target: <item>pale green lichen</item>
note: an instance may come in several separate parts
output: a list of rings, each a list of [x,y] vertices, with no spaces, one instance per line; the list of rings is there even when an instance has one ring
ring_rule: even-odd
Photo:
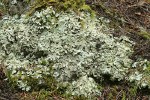
[[[89,97],[89,94],[92,98],[92,94],[94,96],[98,95],[96,96],[100,96],[101,95],[100,90],[99,90],[97,85],[99,84],[95,83],[94,79],[87,76],[84,76],[80,77],[77,81],[73,81],[69,88],[67,92],[70,93],[71,91],[72,95],[84,95],[85,97]]]
[[[134,81],[137,86],[141,88],[143,87],[147,87],[150,88],[150,62],[149,61],[140,59],[139,61],[135,62],[134,61],[132,68],[133,66],[134,71],[133,71],[129,74],[129,78],[127,77],[128,80],[132,82]]]
[[[28,18],[22,15],[21,18],[15,17],[6,17],[0,21],[1,25],[0,30],[0,60],[3,59],[8,70],[11,70],[11,77],[17,77],[18,73],[14,70],[19,70],[21,65],[24,70],[20,70],[26,73],[25,75],[31,76],[36,79],[38,79],[37,75],[42,75],[47,73],[47,69],[45,69],[44,65],[40,65],[37,60],[43,58],[49,62],[53,62],[52,66],[54,70],[53,76],[60,82],[71,82],[69,83],[75,82],[74,87],[76,87],[76,92],[72,90],[72,94],[80,94],[79,90],[82,86],[78,88],[78,82],[82,81],[81,79],[85,76],[94,76],[89,78],[84,78],[85,81],[89,82],[90,86],[88,89],[96,88],[93,77],[99,80],[102,76],[102,74],[110,74],[112,79],[116,79],[121,80],[125,77],[133,61],[128,57],[133,53],[132,48],[133,42],[128,39],[127,37],[123,36],[119,38],[117,37],[113,37],[110,33],[114,30],[107,27],[108,21],[103,18],[99,17],[91,19],[90,15],[89,13],[81,12],[79,15],[72,11],[68,12],[61,12],[57,13],[50,7],[46,9],[39,12],[35,12],[32,16]],[[35,63],[34,76],[28,71],[33,69],[28,69],[28,65],[32,64]],[[18,83],[19,87],[25,90],[29,90],[29,87],[25,88],[26,81],[23,83]],[[91,94],[90,90],[83,90],[86,88],[83,88],[82,94],[85,95]],[[94,89],[92,93],[94,94],[97,93],[97,89]],[[27,60],[27,66],[25,63]],[[49,68],[47,64],[46,68]],[[21,84],[25,87],[20,86]],[[92,86],[91,79],[93,83]],[[41,66],[40,68],[37,66]]]
[[[42,58],[37,60],[38,61],[33,61],[31,62],[28,60],[17,58],[12,54],[10,54],[10,55],[5,62],[4,65],[8,67],[7,68],[8,72],[7,70],[8,75],[7,73],[8,78],[6,79],[10,80],[13,85],[17,85],[20,89],[27,91],[28,91],[32,88],[37,88],[35,87],[42,84],[47,84],[45,78],[43,77],[52,75],[50,63],[49,65],[49,62],[46,62],[45,65],[42,61],[44,60]],[[33,86],[35,85],[36,83],[36,86]],[[33,83],[34,81],[34,84]]]

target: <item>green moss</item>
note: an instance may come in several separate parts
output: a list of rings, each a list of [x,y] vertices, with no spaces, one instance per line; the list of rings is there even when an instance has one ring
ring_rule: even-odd
[[[114,97],[112,93],[109,93],[108,96],[108,100],[110,100]]]
[[[90,12],[92,19],[95,15],[95,11],[92,10],[91,7],[85,4],[81,6],[80,10],[86,11]]]
[[[7,0],[3,0],[1,1],[0,2],[0,14],[4,14],[3,15],[7,12]]]
[[[74,97],[74,100],[86,100],[88,99],[84,96],[78,96]]]
[[[122,100],[126,100],[126,92],[123,91],[122,98]]]
[[[12,78],[11,75],[11,71],[10,70],[6,70],[6,76],[8,81],[11,88],[14,89],[17,87],[17,78],[12,77],[14,78]]]
[[[38,94],[37,100],[43,100],[49,97],[50,94],[49,91],[42,90],[40,91],[39,92],[39,96]]]
[[[31,8],[27,14],[28,15],[30,15],[34,12],[40,9],[45,8],[51,6],[52,6],[56,9],[54,10],[61,11],[67,11],[72,10],[78,13],[78,15],[81,10],[86,11],[88,11],[91,15],[91,17],[94,17],[95,16],[95,12],[91,9],[91,7],[85,4],[85,0],[35,0],[32,5]]]
[[[146,38],[150,40],[150,33],[148,32],[141,32],[142,35]]]
[[[146,73],[150,74],[150,62],[147,62],[147,67],[145,71]]]
[[[136,85],[134,86],[130,88],[129,87],[129,92],[132,97],[135,97],[136,96],[138,87]]]
[[[141,28],[141,30],[138,34],[142,36],[143,37],[144,37],[149,40],[150,40],[150,32],[146,31],[145,29]]]

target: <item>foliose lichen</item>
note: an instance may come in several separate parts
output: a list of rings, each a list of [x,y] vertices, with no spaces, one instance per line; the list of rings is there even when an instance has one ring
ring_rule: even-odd
[[[73,81],[69,88],[67,92],[72,93],[72,95],[84,95],[85,97],[89,97],[89,94],[92,98],[92,94],[94,96],[98,95],[96,96],[100,96],[101,94],[101,93],[97,86],[99,85],[94,81],[94,79],[87,76],[84,76],[80,77],[77,81]]]
[[[135,82],[135,86],[136,85],[140,88],[146,87],[150,88],[150,61],[146,60],[147,59],[143,60],[141,59],[137,61],[132,64],[132,68],[134,70],[127,76],[130,76],[126,79],[132,82]]]
[[[72,94],[80,94],[79,90],[82,86],[78,86],[78,82],[85,80],[90,84],[88,90],[85,89],[86,85],[83,85],[83,88],[82,94],[87,95],[89,94],[90,89],[94,89],[92,93],[96,94],[97,90],[94,82],[94,78],[100,79],[102,76],[102,74],[110,74],[112,80],[115,79],[121,80],[125,78],[126,74],[132,63],[132,60],[128,58],[132,53],[132,46],[134,43],[124,36],[120,37],[114,37],[110,34],[113,29],[107,27],[108,20],[100,17],[91,18],[90,14],[86,12],[82,12],[78,14],[72,11],[58,13],[53,10],[51,6],[39,12],[35,12],[31,17],[27,17],[23,15],[19,19],[17,16],[11,17],[7,17],[3,18],[0,22],[1,25],[0,30],[0,60],[4,60],[7,70],[11,70],[11,77],[18,77],[18,72],[21,73],[25,73],[24,76],[19,77],[20,78],[16,80],[19,87],[24,90],[28,90],[31,88],[24,84],[28,83],[26,81],[22,81],[24,77],[32,76],[37,79],[42,75],[47,73],[49,66],[41,65],[37,63],[39,59],[43,58],[49,62],[53,62],[52,69],[53,67],[54,72],[53,76],[60,82],[70,82],[76,88],[74,92],[72,89]],[[35,64],[33,70],[29,66]],[[93,76],[89,78],[83,76]],[[34,73],[30,73],[31,69]],[[92,86],[91,80],[94,84]],[[21,81],[23,83],[18,83]]]

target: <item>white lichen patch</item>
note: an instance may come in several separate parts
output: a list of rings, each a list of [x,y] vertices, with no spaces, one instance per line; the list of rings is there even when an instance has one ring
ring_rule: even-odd
[[[38,59],[37,61],[33,61],[31,62],[28,60],[16,58],[15,56],[11,54],[12,55],[8,57],[4,64],[5,64],[6,67],[7,65],[7,70],[8,70],[7,74],[8,78],[6,78],[12,82],[12,83],[16,85],[21,89],[27,91],[29,91],[31,89],[31,85],[33,86],[32,82],[34,82],[37,86],[41,84],[46,84],[44,78],[44,76],[48,76],[52,74],[51,71],[50,65],[49,67],[48,64],[49,66],[48,62],[45,62],[45,64],[42,63],[43,59]]]
[[[0,55],[1,53],[0,60],[4,59],[7,69],[12,71],[11,73],[11,77],[18,77],[18,69],[25,69],[20,71],[28,76],[31,76],[37,79],[41,78],[43,74],[47,74],[48,65],[40,65],[37,60],[43,58],[54,63],[52,66],[54,70],[53,76],[60,82],[71,82],[75,88],[77,87],[76,91],[80,91],[77,89],[81,89],[81,94],[87,95],[92,93],[90,91],[95,94],[97,90],[91,90],[97,87],[96,86],[93,78],[86,78],[83,76],[92,76],[98,79],[102,77],[102,74],[110,74],[112,79],[116,79],[121,80],[125,77],[127,72],[131,65],[132,61],[129,57],[132,53],[132,48],[133,42],[128,39],[127,37],[123,36],[119,38],[118,37],[114,37],[110,34],[113,29],[107,27],[108,21],[103,18],[91,18],[89,13],[81,12],[79,15],[72,11],[68,12],[62,12],[56,13],[51,7],[46,9],[39,12],[35,12],[32,16],[28,17],[23,16],[22,14],[21,18],[15,17],[11,17],[5,18],[0,21],[1,26],[0,29]],[[89,88],[85,88],[88,86],[81,87],[83,86],[78,87],[78,81],[80,85],[85,78],[88,83]],[[23,88],[20,84],[26,85],[26,80],[25,83],[18,83],[20,88],[28,91],[31,87]],[[29,67],[30,62],[33,66],[35,62],[34,71]],[[73,95],[77,93],[72,90]],[[34,73],[29,73],[31,69]],[[21,77],[21,79],[25,77]]]
[[[89,97],[93,95],[93,96],[97,95],[98,96],[102,95],[101,94],[97,86],[97,85],[93,79],[94,78],[86,77],[88,76],[84,76],[80,77],[77,81],[73,81],[69,88],[70,89],[66,92],[70,93],[71,91],[72,95],[83,95],[87,97]]]
[[[126,79],[132,82],[135,82],[136,85],[141,88],[143,87],[147,87],[150,88],[150,62],[149,61],[140,59],[139,61],[133,63],[132,66],[134,70],[135,71],[132,71],[128,76],[130,77],[126,77]]]

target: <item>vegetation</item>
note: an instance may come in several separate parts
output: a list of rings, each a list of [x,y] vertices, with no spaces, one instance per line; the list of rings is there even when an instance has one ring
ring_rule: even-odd
[[[56,100],[60,99],[71,100],[89,100],[106,99],[110,100],[114,99],[125,100],[133,100],[137,98],[147,99],[150,94],[150,56],[149,47],[150,39],[148,22],[150,22],[147,16],[148,10],[148,1],[141,1],[132,6],[133,2],[121,0],[117,1],[110,1],[104,0],[102,1],[82,0],[7,0],[0,0],[0,58],[1,63],[0,66],[0,99],[4,98],[4,92],[10,93],[10,91],[20,100],[34,100],[32,99],[41,100],[45,99],[47,100],[52,99]],[[137,44],[140,43],[141,47]],[[13,99],[9,97],[7,99]],[[146,7],[147,10],[143,9]],[[133,19],[138,19],[138,21]]]
[[[54,10],[61,11],[65,11],[72,10],[76,12],[76,13],[80,13],[79,11],[83,10],[86,11],[90,12],[92,17],[96,15],[95,14],[94,10],[92,10],[90,6],[85,3],[85,0],[34,0],[33,5],[32,3],[31,8],[29,12],[28,13],[29,15],[38,10],[42,8],[43,8],[47,7],[52,6],[56,9]],[[28,4],[30,1],[31,0],[28,0]]]

